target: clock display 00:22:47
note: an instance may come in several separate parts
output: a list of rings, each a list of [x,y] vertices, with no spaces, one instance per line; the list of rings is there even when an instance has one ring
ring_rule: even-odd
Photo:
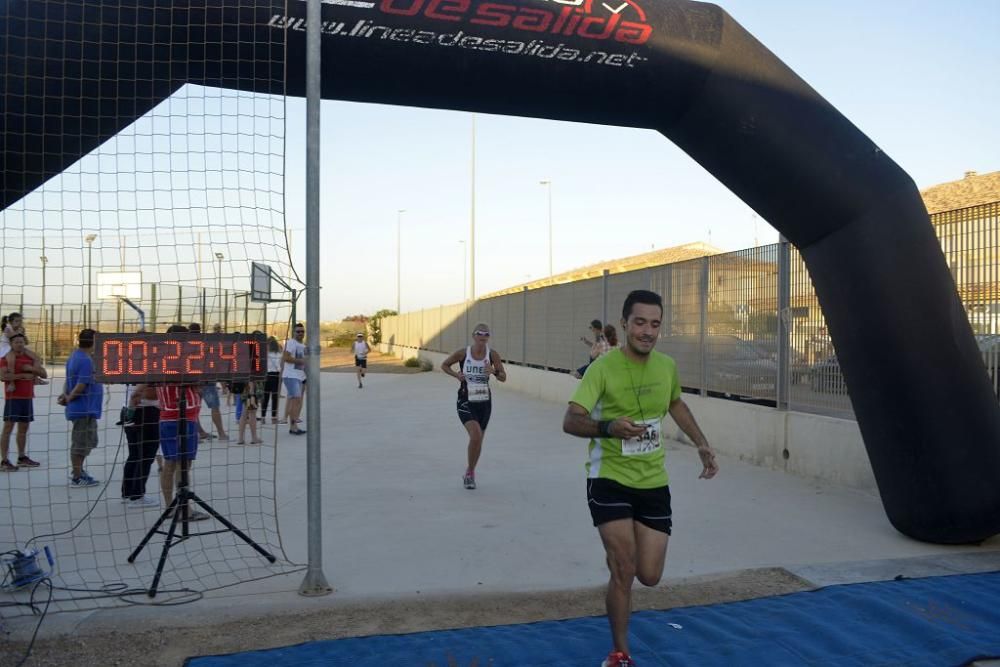
[[[171,375],[198,375],[206,373],[256,373],[260,371],[261,359],[260,342],[253,340],[208,342],[200,340],[167,339],[150,342],[143,340],[118,340],[112,339],[103,341],[101,353],[102,363],[101,371],[107,376],[156,374]]]

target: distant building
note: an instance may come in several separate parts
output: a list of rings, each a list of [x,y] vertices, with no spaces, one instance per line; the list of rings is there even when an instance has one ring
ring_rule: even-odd
[[[981,175],[969,170],[963,179],[930,187],[921,193],[927,207],[973,329],[980,334],[1000,334],[1000,171]]]
[[[484,299],[520,292],[525,288],[534,289],[552,285],[574,282],[602,276],[605,269],[611,274],[623,273],[639,269],[686,261],[707,256],[723,254],[724,251],[706,243],[696,242],[622,258],[604,261],[594,264],[577,268],[558,274],[507,288],[478,297]]]
[[[963,179],[932,186],[921,191],[921,195],[929,213],[933,215],[939,213],[1000,202],[1000,171],[993,172],[981,175],[974,171],[967,171]]]

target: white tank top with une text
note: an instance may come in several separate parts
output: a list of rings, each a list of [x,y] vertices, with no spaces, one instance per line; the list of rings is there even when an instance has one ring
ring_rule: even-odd
[[[486,365],[490,363],[491,355],[490,349],[487,344],[485,358],[477,360],[472,357],[471,346],[467,347],[462,369],[463,374],[466,380],[468,392],[468,401],[473,402],[489,401],[491,397],[489,383],[490,374],[486,373]]]
[[[368,353],[367,346],[366,342],[354,342],[354,354],[357,358],[361,359],[365,359]]]

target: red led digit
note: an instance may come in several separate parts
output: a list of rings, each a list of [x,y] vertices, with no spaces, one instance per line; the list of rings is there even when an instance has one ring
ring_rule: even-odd
[[[205,346],[203,341],[189,341],[189,345],[197,347],[198,353],[194,355],[188,354],[185,361],[185,372],[191,374],[201,374],[204,372],[202,368],[195,368],[192,366],[192,362],[199,362],[203,360],[205,356]]]
[[[136,374],[145,375],[148,370],[148,361],[147,356],[148,346],[145,341],[137,340],[128,342],[127,361],[127,370],[129,374]],[[137,367],[135,360],[135,351],[139,349],[139,359],[142,363]]]
[[[104,342],[103,351],[103,359],[102,364],[104,375],[121,375],[124,371],[124,361],[123,357],[124,347],[123,343],[120,341],[109,340]],[[109,365],[110,352],[113,347],[117,347],[117,366],[113,370]]]
[[[173,375],[180,374],[180,371],[169,368],[169,362],[181,359],[181,343],[176,340],[168,340],[163,343],[168,346],[171,345],[174,347],[174,353],[164,355],[162,372],[167,375]]]
[[[260,345],[259,341],[253,340],[246,340],[242,343],[248,346],[248,353],[250,356],[253,373],[259,373],[261,369]]]
[[[219,347],[219,353],[218,355],[221,360],[228,360],[230,363],[230,371],[234,373],[238,371],[237,356],[237,343],[228,344],[230,349],[228,353],[226,351],[227,343],[223,342],[220,342]]]

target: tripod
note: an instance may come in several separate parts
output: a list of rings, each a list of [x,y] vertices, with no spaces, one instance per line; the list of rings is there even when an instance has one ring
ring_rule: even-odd
[[[160,516],[128,558],[128,563],[133,563],[142,550],[155,534],[167,535],[163,546],[153,580],[147,593],[150,598],[155,597],[170,548],[192,537],[228,532],[232,532],[272,563],[276,562],[276,557],[269,553],[199,497],[190,489],[188,475],[190,461],[187,456],[188,439],[186,414],[187,404],[187,387],[179,384],[178,415],[178,462],[180,466],[180,480],[176,494],[173,500]],[[210,515],[225,526],[226,530],[219,530],[189,533],[190,501],[194,501]],[[167,519],[171,519],[169,529],[165,532],[158,529]],[[181,526],[180,536],[177,535],[178,522]]]

